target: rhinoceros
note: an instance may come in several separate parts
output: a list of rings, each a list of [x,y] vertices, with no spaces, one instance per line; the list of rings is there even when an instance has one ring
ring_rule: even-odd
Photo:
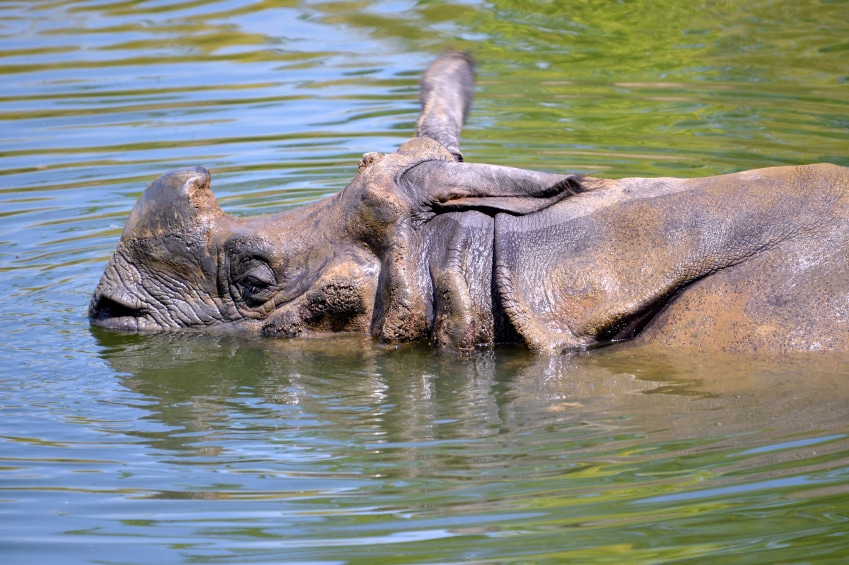
[[[199,166],[165,173],[148,187],[133,208],[116,249],[94,293],[88,313],[93,326],[135,332],[155,332],[191,329],[281,337],[316,336],[332,332],[361,332],[391,344],[427,339],[437,347],[463,351],[514,342],[539,352],[582,350],[627,339],[678,346],[752,351],[849,350],[849,197],[849,169],[829,164],[769,168],[698,179],[648,178],[603,179],[465,162],[458,139],[472,99],[475,72],[469,56],[448,51],[423,73],[417,135],[391,154],[365,153],[353,180],[338,193],[304,207],[275,214],[241,218],[224,214],[210,191],[210,172]]]

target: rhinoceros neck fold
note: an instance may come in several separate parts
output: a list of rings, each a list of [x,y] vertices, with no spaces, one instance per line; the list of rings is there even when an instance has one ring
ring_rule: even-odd
[[[504,312],[498,292],[494,285],[494,217],[478,211],[464,211],[439,214],[413,232],[405,249],[411,260],[405,264],[403,272],[407,279],[401,283],[391,275],[401,272],[395,266],[385,272],[386,284],[397,294],[402,287],[411,299],[405,305],[398,325],[405,331],[411,330],[412,320],[420,320],[418,334],[408,334],[408,338],[428,337],[438,348],[457,351],[469,351],[481,346],[490,346],[501,343],[517,343],[518,336]],[[391,335],[377,331],[378,335],[389,341],[402,333],[395,329]],[[389,305],[389,298],[383,298],[379,311]]]
[[[471,212],[441,214],[432,221],[424,244],[429,261],[426,266],[431,284],[432,300],[432,340],[441,347],[463,350],[469,350],[478,345],[491,345],[498,339],[492,292],[492,275],[493,221],[491,217],[479,212]]]

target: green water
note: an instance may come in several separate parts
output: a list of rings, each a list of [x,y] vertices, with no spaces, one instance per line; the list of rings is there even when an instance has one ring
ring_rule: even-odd
[[[213,170],[213,188],[226,211],[245,216],[302,204],[341,189],[367,151],[391,151],[415,130],[418,73],[446,45],[471,50],[478,61],[478,94],[461,146],[468,160],[605,176],[701,176],[758,167],[826,161],[849,167],[849,1],[674,2],[624,1],[517,2],[374,2],[56,0],[0,3],[0,327],[0,563],[62,563],[433,563],[838,564],[849,552],[849,356],[826,355],[755,358],[617,346],[578,356],[538,357],[511,347],[465,357],[435,353],[423,344],[394,349],[357,337],[282,341],[183,336],[123,336],[89,329],[84,311],[134,200],[157,174],[180,165],[205,165]]]

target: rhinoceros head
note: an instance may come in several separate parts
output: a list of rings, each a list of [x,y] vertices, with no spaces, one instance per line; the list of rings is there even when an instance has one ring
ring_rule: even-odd
[[[373,256],[357,245],[344,245],[333,222],[322,221],[324,206],[313,206],[271,217],[235,218],[223,213],[210,192],[210,174],[203,168],[185,168],[162,175],[144,193],[131,213],[117,248],[95,292],[89,311],[93,325],[109,328],[145,331],[194,327],[257,330],[270,325],[285,333],[302,332],[304,325],[331,330],[361,330],[368,322],[377,270]],[[314,300],[322,289],[323,301]]]
[[[198,327],[209,329],[225,326],[227,331],[244,330],[290,336],[319,331],[368,331],[373,320],[379,274],[387,269],[382,258],[392,254],[411,226],[413,204],[395,182],[415,164],[440,158],[453,161],[454,157],[434,141],[421,137],[406,144],[399,152],[387,155],[366,154],[354,179],[340,194],[305,207],[273,215],[239,218],[224,214],[211,193],[209,172],[201,167],[178,169],[159,177],[145,191],[131,212],[119,243],[94,294],[89,311],[93,325],[109,328],[142,331]]]

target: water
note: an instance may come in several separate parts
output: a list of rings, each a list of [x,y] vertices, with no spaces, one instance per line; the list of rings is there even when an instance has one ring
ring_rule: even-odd
[[[720,3],[578,0],[570,2],[295,2],[58,0],[0,3],[0,275],[4,292],[0,305],[0,557],[3,563],[704,563],[843,563],[849,550],[849,357],[837,355],[754,358],[618,346],[579,356],[537,357],[509,347],[468,357],[434,353],[425,345],[386,349],[363,338],[281,341],[182,336],[120,336],[88,328],[87,303],[136,197],[157,174],[179,166],[201,164],[213,169],[213,188],[226,211],[246,216],[302,204],[341,189],[366,151],[391,151],[415,129],[418,72],[446,45],[472,50],[478,62],[478,93],[462,146],[468,160],[564,172],[586,172],[609,176],[700,176],[765,166],[827,161],[849,167],[849,3],[838,1]]]

